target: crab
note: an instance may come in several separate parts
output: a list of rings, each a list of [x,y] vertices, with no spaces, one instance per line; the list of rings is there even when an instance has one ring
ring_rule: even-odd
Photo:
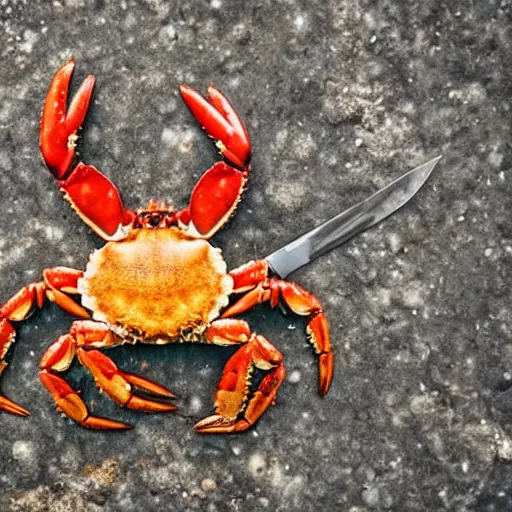
[[[333,373],[333,361],[327,320],[319,300],[297,284],[276,278],[265,260],[253,260],[229,272],[220,250],[207,241],[232,217],[250,174],[251,147],[248,132],[226,97],[211,85],[205,98],[186,84],[180,87],[181,96],[193,115],[216,144],[224,158],[205,172],[193,189],[188,206],[179,211],[152,200],[146,208],[131,210],[126,208],[115,185],[96,168],[77,160],[75,149],[79,131],[86,117],[95,84],[95,76],[87,76],[68,105],[69,86],[76,63],[72,58],[55,72],[41,115],[40,148],[44,162],[77,215],[107,243],[90,255],[85,271],[64,267],[44,269],[41,280],[24,286],[0,307],[0,375],[6,367],[6,356],[15,338],[15,324],[27,318],[33,311],[49,300],[80,319],[73,322],[68,333],[60,336],[44,353],[40,361],[40,379],[63,414],[82,426],[94,429],[128,429],[131,425],[92,414],[79,393],[66,382],[64,373],[76,359],[90,372],[100,390],[121,406],[143,412],[169,412],[175,410],[173,393],[156,382],[120,369],[102,350],[126,343],[165,344],[180,341],[240,346],[225,365],[215,396],[215,413],[194,424],[199,433],[224,433],[244,431],[254,425],[274,401],[285,376],[282,354],[268,339],[252,330],[246,321],[234,317],[265,301],[274,308],[281,302],[293,312],[307,317],[306,331],[319,359],[319,394],[325,396],[330,386]],[[0,410],[20,416],[30,415],[25,408],[0,394]],[[260,381],[253,382],[254,367],[264,372]]]

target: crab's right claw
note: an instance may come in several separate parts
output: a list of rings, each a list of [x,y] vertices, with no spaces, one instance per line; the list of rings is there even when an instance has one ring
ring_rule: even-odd
[[[94,76],[90,75],[84,80],[67,109],[69,87],[75,64],[75,60],[71,59],[59,69],[52,80],[42,112],[40,132],[40,149],[44,160],[48,168],[57,180],[65,179],[75,156],[75,148],[78,137],[77,133],[84,121],[92,95],[95,81]]]
[[[222,155],[239,168],[244,169],[248,167],[251,155],[251,147],[248,132],[231,105],[224,95],[212,85],[208,89],[206,100],[194,89],[186,85],[181,85],[180,90],[183,100],[201,125],[211,137],[217,140],[217,145]]]

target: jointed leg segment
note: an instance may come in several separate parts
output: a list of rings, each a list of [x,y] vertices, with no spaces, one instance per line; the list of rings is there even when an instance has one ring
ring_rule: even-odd
[[[91,321],[78,321],[73,323],[69,333],[58,338],[56,342],[50,346],[41,359],[40,379],[51,394],[60,410],[76,422],[86,427],[97,429],[128,429],[131,425],[90,415],[85,403],[58,373],[67,370],[76,355],[81,363],[91,372],[98,387],[117,403],[131,409],[147,412],[166,412],[176,410],[175,405],[138,396],[133,392],[137,388],[164,400],[175,396],[165,388],[154,382],[136,375],[121,371],[110,358],[98,350],[92,350],[92,348],[103,348],[117,345],[122,341],[104,324]]]
[[[5,358],[11,345],[15,338],[15,332],[12,322],[17,322],[26,319],[36,307],[42,308],[45,299],[52,301],[68,312],[83,318],[88,318],[88,313],[66,294],[76,294],[77,281],[84,273],[73,269],[62,267],[52,269],[46,269],[43,273],[43,281],[29,284],[22,288],[0,307],[0,376],[7,365]],[[24,415],[29,415],[27,410],[8,399],[0,395],[0,410],[13,414]]]
[[[234,280],[234,293],[246,293],[223,313],[223,317],[229,317],[242,313],[259,303],[270,301],[271,307],[276,307],[281,299],[296,314],[309,317],[306,331],[319,357],[319,393],[324,396],[328,391],[332,380],[333,370],[333,356],[329,336],[327,320],[318,299],[313,295],[294,283],[270,277],[268,263],[264,260],[256,260],[248,263],[230,272]]]
[[[282,355],[267,339],[260,335],[252,333],[248,325],[245,321],[233,319],[221,319],[213,322],[205,334],[206,341],[222,344],[233,344],[236,337],[243,345],[227,362],[217,389],[215,400],[215,414],[200,421],[194,427],[199,433],[218,433],[241,432],[251,427],[274,402],[277,392],[285,377],[285,372]],[[257,388],[252,394],[250,389],[252,373],[255,367],[268,372],[262,379]]]

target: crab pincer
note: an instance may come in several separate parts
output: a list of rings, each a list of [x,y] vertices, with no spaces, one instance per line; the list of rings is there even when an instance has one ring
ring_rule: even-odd
[[[78,133],[85,119],[93,93],[95,77],[91,75],[87,76],[68,105],[68,99],[70,83],[76,62],[72,58],[58,70],[51,83],[41,116],[40,139],[40,148],[43,160],[73,208],[84,221],[98,234],[106,240],[120,239],[125,237],[134,215],[125,209],[119,193],[114,184],[95,167],[80,162],[73,168],[73,164],[76,155],[75,150],[78,138]]]
[[[186,85],[181,85],[180,90],[183,100],[201,125],[205,129],[209,136],[217,140],[216,144],[220,151],[225,157],[239,168],[246,169],[250,161],[251,151],[250,140],[246,129],[226,97],[217,89],[213,86],[209,86],[206,100],[197,91]]]
[[[15,332],[10,322],[6,319],[2,318],[0,321],[0,376],[7,365],[4,359],[15,337]],[[13,414],[23,416],[28,416],[29,412],[21,406],[9,399],[1,395],[0,396],[0,410]]]
[[[113,400],[124,407],[145,412],[170,412],[176,410],[176,406],[172,404],[149,399],[138,396],[134,393],[134,388],[138,388],[144,391],[162,399],[167,399],[174,398],[175,395],[162,386],[148,379],[132,374],[121,371],[111,359],[98,350],[86,350],[78,348],[77,353],[79,361],[90,371],[94,378],[97,386],[101,389]]]
[[[189,206],[177,214],[180,224],[191,236],[209,238],[225,224],[236,208],[248,179],[251,150],[249,135],[244,125],[225,96],[213,86],[209,86],[206,100],[194,89],[186,85],[181,85],[180,90],[183,100],[197,120],[210,137],[214,138],[221,153],[234,167],[224,162],[218,162],[205,172],[196,185],[191,195]]]

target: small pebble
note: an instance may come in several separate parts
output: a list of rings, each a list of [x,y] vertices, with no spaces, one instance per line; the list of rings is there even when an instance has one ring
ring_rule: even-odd
[[[33,442],[27,441],[18,440],[13,443],[12,448],[12,455],[14,459],[23,463],[29,463],[35,460],[35,447]]]
[[[250,456],[248,463],[248,468],[252,476],[257,478],[261,477],[266,467],[266,461],[264,455],[260,453],[255,453]]]
[[[214,492],[217,488],[215,480],[208,478],[206,478],[202,480],[201,485],[202,490],[206,492]]]

